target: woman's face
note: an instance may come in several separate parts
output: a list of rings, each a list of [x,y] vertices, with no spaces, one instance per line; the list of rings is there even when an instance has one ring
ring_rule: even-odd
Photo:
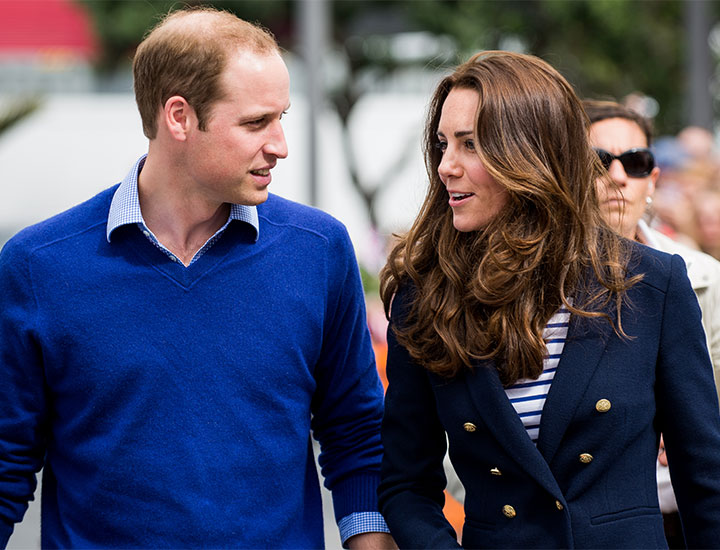
[[[443,105],[437,132],[437,136],[442,156],[438,169],[439,176],[446,188],[449,196],[449,204],[453,212],[453,224],[458,231],[465,232],[476,231],[486,226],[497,215],[507,202],[508,198],[507,191],[490,176],[478,156],[475,142],[474,131],[476,122],[475,118],[479,103],[479,93],[473,90],[461,88],[454,88],[449,93]]]
[[[629,177],[620,161],[615,158],[608,169],[609,176],[618,187],[614,189],[602,179],[597,179],[597,187],[601,210],[606,221],[626,238],[635,239],[637,224],[644,213],[647,205],[647,198],[652,196],[660,171],[656,166],[649,175],[644,177]],[[648,147],[647,140],[642,129],[633,121],[622,118],[610,118],[593,123],[590,128],[590,142],[593,147],[603,149],[616,156],[630,149]]]

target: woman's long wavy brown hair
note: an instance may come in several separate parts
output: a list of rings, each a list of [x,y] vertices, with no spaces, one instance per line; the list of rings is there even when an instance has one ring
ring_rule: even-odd
[[[414,286],[413,302],[403,323],[392,325],[399,342],[407,348],[412,358],[434,373],[452,377],[478,360],[493,359],[505,386],[524,378],[537,378],[542,371],[546,347],[541,333],[551,317],[563,303],[573,314],[586,318],[606,318],[623,337],[620,309],[628,288],[642,277],[627,278],[628,249],[624,241],[605,225],[598,207],[594,181],[605,172],[588,143],[588,119],[572,87],[555,69],[537,57],[493,50],[475,55],[440,82],[431,100],[424,137],[424,154],[430,185],[419,215],[408,232],[395,245],[381,274],[381,294],[388,316],[392,299],[401,286]],[[453,88],[476,90],[480,98],[475,135],[477,153],[489,174],[508,191],[507,205],[487,226],[477,232],[461,232],[455,229],[447,192],[437,173],[442,153],[437,147],[437,131],[444,101]]]

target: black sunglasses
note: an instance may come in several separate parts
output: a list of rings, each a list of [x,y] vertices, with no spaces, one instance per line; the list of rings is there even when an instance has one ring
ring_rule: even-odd
[[[655,161],[653,153],[648,148],[634,148],[626,151],[617,156],[603,149],[597,148],[593,148],[599,157],[606,170],[609,170],[611,163],[616,159],[620,161],[624,169],[627,176],[636,178],[645,177],[651,173],[655,166]]]

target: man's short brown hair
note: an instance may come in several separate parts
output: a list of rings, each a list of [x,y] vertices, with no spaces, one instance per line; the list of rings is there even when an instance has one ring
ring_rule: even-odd
[[[133,62],[134,87],[136,100],[142,121],[144,134],[151,140],[157,136],[157,114],[167,100],[174,95],[182,96],[195,110],[201,131],[205,129],[210,109],[214,103],[223,97],[224,93],[220,83],[220,77],[226,65],[228,54],[238,49],[261,54],[280,52],[274,37],[268,30],[240,19],[231,13],[210,8],[196,8],[171,12],[157,25],[149,33],[137,49]]]

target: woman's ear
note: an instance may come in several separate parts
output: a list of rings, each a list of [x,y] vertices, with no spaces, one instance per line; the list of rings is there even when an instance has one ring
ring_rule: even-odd
[[[659,177],[661,171],[659,167],[655,166],[651,172],[648,178],[648,186],[646,196],[651,198],[654,194],[656,186],[656,183]]]

